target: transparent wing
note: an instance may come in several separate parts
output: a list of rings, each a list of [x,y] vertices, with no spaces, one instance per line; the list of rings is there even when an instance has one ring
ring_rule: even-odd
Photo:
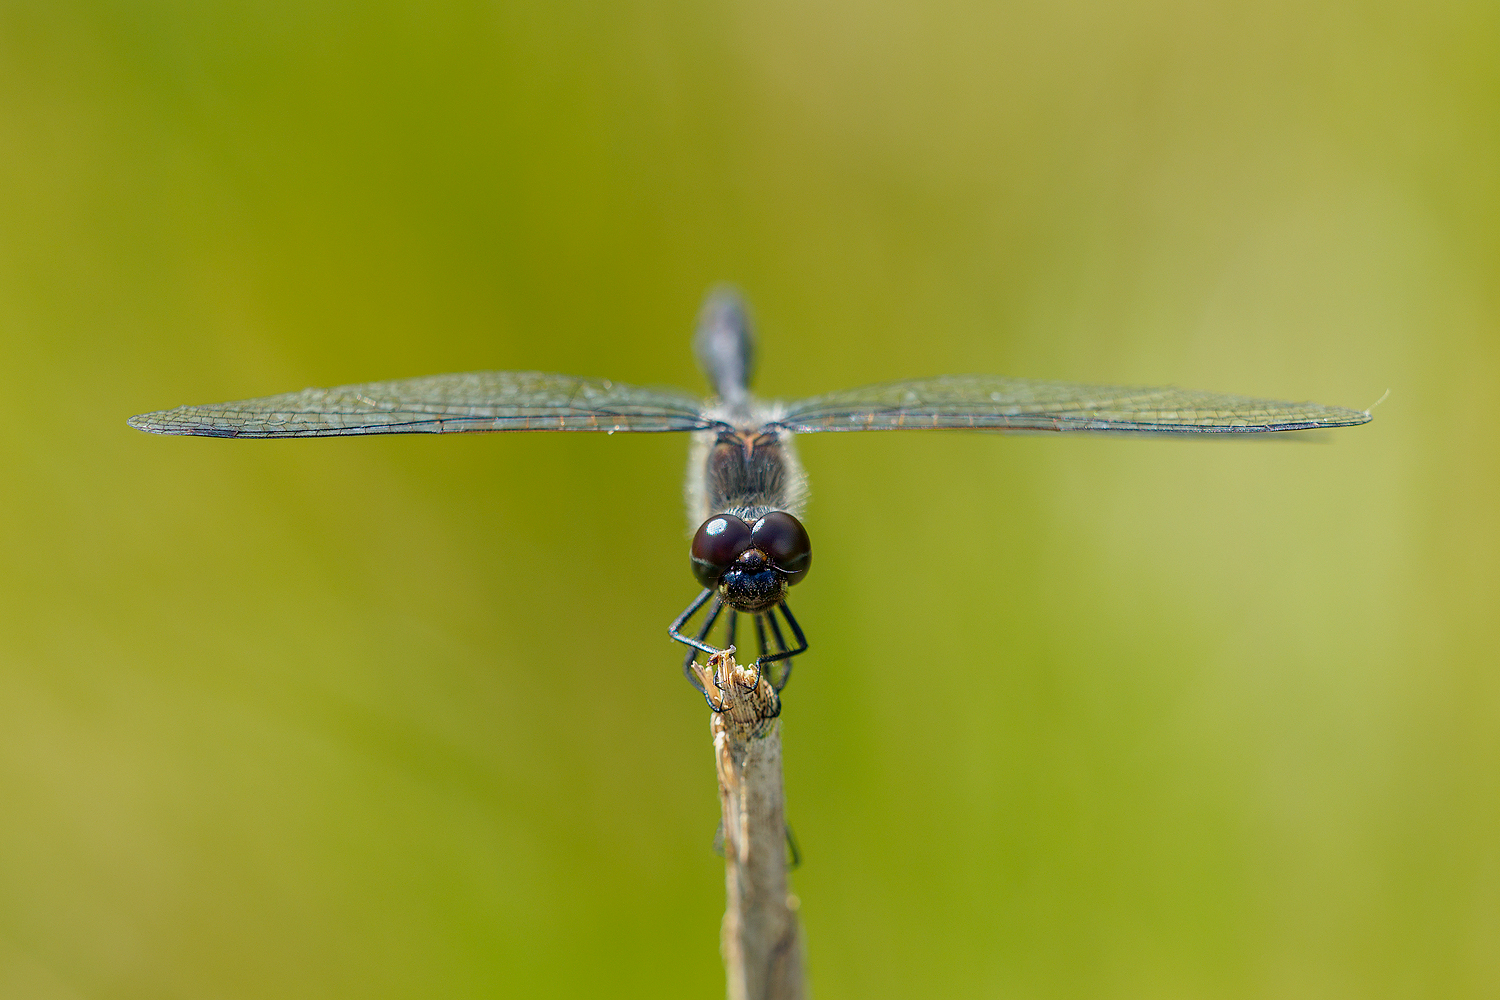
[[[1163,433],[1231,433],[1299,430],[1348,426],[1369,422],[1371,413],[1310,403],[1279,402],[1171,387],[1155,388],[1098,386],[983,375],[960,375],[882,384],[822,395],[791,403],[778,423],[797,433],[916,428]]]
[[[377,434],[518,431],[686,431],[710,426],[696,397],[678,390],[636,387],[608,381],[534,372],[471,372],[301,391],[243,401],[183,407],[134,416],[128,424],[151,433],[224,437],[271,438]]]

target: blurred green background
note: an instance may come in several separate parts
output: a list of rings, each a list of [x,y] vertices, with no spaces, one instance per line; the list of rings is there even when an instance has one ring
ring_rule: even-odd
[[[0,512],[0,996],[11,998],[718,996],[722,865],[710,847],[718,812],[705,707],[682,680],[663,627],[692,595],[681,496],[683,437],[526,435],[269,442],[152,438],[125,427],[132,412],[355,381],[481,368],[530,368],[700,388],[686,344],[701,293],[725,278],[745,288],[761,322],[761,391],[777,397],[947,371],[1182,385],[1364,408],[1391,389],[1373,424],[1313,444],[895,434],[804,437],[818,562],[796,605],[815,646],[786,693],[789,812],[807,862],[795,875],[817,997],[1479,997],[1500,994],[1500,712],[1499,633],[1500,7],[1493,3],[680,3],[47,3],[0,6]]]

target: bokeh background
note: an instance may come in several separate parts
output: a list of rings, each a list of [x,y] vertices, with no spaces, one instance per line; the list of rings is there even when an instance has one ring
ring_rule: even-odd
[[[1500,341],[1500,8],[1492,2],[736,3],[48,3],[0,6],[0,948],[0,996],[22,998],[714,996],[723,989],[716,941],[723,899],[707,710],[680,678],[664,625],[692,595],[680,491],[686,440],[675,436],[535,435],[275,442],[151,438],[126,428],[130,413],[323,385],[476,368],[529,368],[700,387],[686,344],[700,295],[720,279],[746,288],[760,320],[763,392],[780,397],[948,370],[1190,386],[1366,408],[1390,388],[1373,424],[1309,443],[890,434],[804,437],[817,565],[795,605],[814,643],[786,694],[787,782],[813,991],[834,997],[1479,997],[1500,994],[1500,537],[1496,415]]]

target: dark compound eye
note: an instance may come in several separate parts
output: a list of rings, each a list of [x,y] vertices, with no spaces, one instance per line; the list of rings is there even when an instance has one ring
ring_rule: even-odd
[[[705,521],[695,534],[690,551],[692,569],[696,579],[705,587],[715,587],[721,575],[750,544],[751,528],[740,518],[727,514],[719,514]]]
[[[750,544],[764,551],[775,566],[787,575],[787,584],[793,585],[801,581],[811,567],[811,546],[808,534],[800,522],[791,514],[781,511],[773,511],[760,518],[751,529]]]

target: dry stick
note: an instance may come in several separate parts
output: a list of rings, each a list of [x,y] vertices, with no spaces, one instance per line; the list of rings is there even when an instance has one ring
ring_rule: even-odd
[[[694,666],[707,691],[722,689],[726,711],[714,713],[711,720],[722,809],[727,896],[721,946],[726,968],[728,1000],[801,1000],[804,996],[801,941],[796,916],[797,900],[788,891],[786,841],[778,697],[767,678],[736,664],[733,647],[709,658],[708,667]]]

